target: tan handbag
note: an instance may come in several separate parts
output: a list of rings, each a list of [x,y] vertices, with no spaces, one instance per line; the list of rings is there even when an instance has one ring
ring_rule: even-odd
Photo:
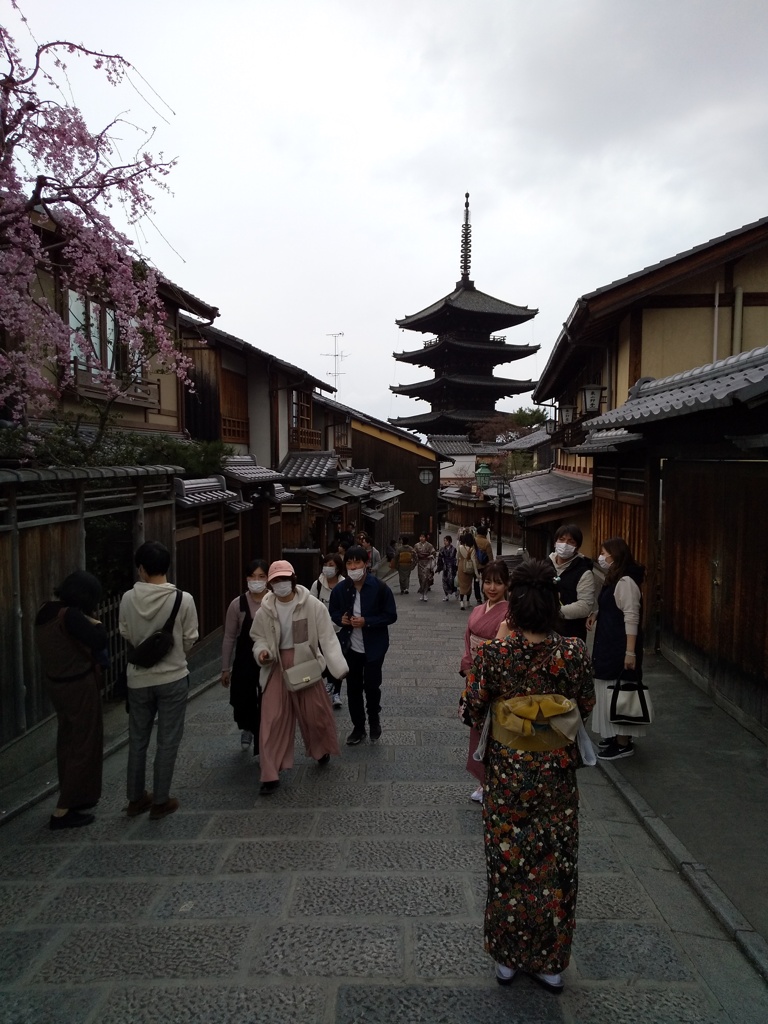
[[[298,692],[313,685],[322,679],[323,667],[317,658],[313,656],[289,668],[284,668],[278,651],[278,658],[283,678],[287,689],[292,692]]]

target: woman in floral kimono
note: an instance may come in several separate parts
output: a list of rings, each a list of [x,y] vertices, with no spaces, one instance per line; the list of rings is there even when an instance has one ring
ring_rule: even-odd
[[[551,992],[563,991],[562,971],[568,966],[575,921],[578,845],[578,791],[575,772],[583,763],[579,747],[587,741],[583,723],[594,705],[594,688],[590,660],[583,640],[562,637],[555,632],[559,613],[557,578],[551,562],[528,561],[511,573],[509,613],[517,629],[505,639],[481,645],[469,673],[464,697],[473,726],[481,730],[488,712],[492,716],[485,757],[486,777],[483,806],[488,888],[484,927],[486,949],[495,960],[497,982],[508,985],[519,970],[526,973]]]

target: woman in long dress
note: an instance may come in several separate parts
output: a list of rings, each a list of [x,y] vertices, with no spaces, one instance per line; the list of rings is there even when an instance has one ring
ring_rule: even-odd
[[[465,531],[459,538],[457,565],[457,583],[459,594],[461,611],[471,606],[471,598],[473,583],[478,573],[478,568],[476,560],[476,550],[474,537],[470,531]]]
[[[342,573],[343,565],[341,557],[335,552],[329,552],[326,556],[319,576],[311,588],[311,593],[328,608],[330,601],[330,596],[334,587],[345,579]],[[343,680],[334,678],[326,668],[325,676],[327,692],[331,698],[333,710],[342,708],[341,688]],[[334,625],[334,629],[339,634],[341,628]]]
[[[509,571],[505,562],[500,559],[488,563],[482,570],[483,591],[486,599],[485,603],[476,607],[470,614],[465,632],[464,651],[460,666],[460,674],[465,677],[481,644],[494,640],[502,623],[506,621],[508,613],[507,588],[509,581]],[[477,802],[482,802],[485,771],[483,763],[474,758],[480,736],[477,730],[471,725],[466,767],[479,783],[469,798]]]
[[[469,673],[465,698],[472,725],[481,730],[488,712],[492,718],[485,756],[486,775],[483,808],[488,889],[484,923],[485,947],[495,962],[498,983],[509,984],[519,970],[527,973],[550,992],[563,991],[562,971],[568,966],[575,921],[578,848],[578,792],[575,770],[583,763],[576,740],[585,737],[582,722],[595,704],[590,660],[583,640],[562,637],[554,631],[560,614],[557,579],[551,562],[528,561],[515,569],[510,576],[509,613],[517,629],[504,639],[481,645]]]
[[[258,738],[261,696],[260,669],[253,657],[250,630],[256,613],[266,592],[268,563],[261,559],[255,559],[246,566],[246,591],[231,602],[226,613],[222,649],[222,661],[221,686],[229,690],[229,699],[235,721],[241,732],[241,748],[246,751],[254,743],[254,754],[258,754]]]
[[[270,564],[268,575],[269,592],[264,598],[252,624],[253,656],[262,668],[269,665],[268,678],[263,687],[259,741],[261,776],[260,795],[269,795],[278,787],[280,772],[293,767],[295,726],[298,721],[307,756],[314,758],[321,767],[327,764],[331,756],[340,754],[331,705],[322,679],[297,692],[290,691],[285,684],[281,670],[293,667],[296,646],[301,645],[337,678],[345,678],[348,670],[327,608],[304,587],[297,584],[293,566],[284,559]]]
[[[417,570],[419,585],[419,601],[427,601],[427,594],[433,583],[436,551],[432,544],[428,540],[426,534],[421,533],[418,541],[414,546],[414,550],[417,560]]]
[[[595,677],[596,704],[591,727],[601,735],[599,759],[614,760],[634,755],[634,738],[645,736],[645,726],[624,724],[618,726],[610,721],[610,692],[607,688],[624,672],[633,673],[632,678],[642,680],[643,637],[642,632],[642,599],[640,590],[645,574],[644,567],[636,563],[626,542],[620,538],[611,538],[602,545],[598,563],[605,574],[604,585],[598,597],[598,611],[588,616],[587,625],[590,630],[596,626],[592,657]]]
[[[101,689],[101,668],[107,665],[107,631],[93,615],[102,596],[101,584],[92,574],[77,570],[66,578],[56,592],[57,600],[44,603],[38,612],[35,622],[36,640],[46,678],[48,696],[57,714],[57,763],[59,786],[58,804],[49,821],[50,830],[58,830],[86,826],[94,821],[94,815],[87,812],[99,802],[102,790],[103,744],[103,726]]]

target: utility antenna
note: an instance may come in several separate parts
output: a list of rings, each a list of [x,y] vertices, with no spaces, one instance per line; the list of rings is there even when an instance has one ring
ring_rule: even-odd
[[[338,391],[338,378],[344,374],[340,369],[341,362],[349,355],[339,350],[339,338],[344,337],[344,332],[327,333],[326,335],[334,339],[334,353],[320,353],[324,356],[333,358],[334,362],[334,371],[328,371],[326,375],[334,378],[334,386]]]

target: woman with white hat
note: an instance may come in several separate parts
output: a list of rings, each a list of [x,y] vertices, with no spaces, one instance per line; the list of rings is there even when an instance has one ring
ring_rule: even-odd
[[[257,663],[268,671],[268,678],[263,688],[259,742],[262,796],[270,794],[279,786],[279,772],[293,767],[295,726],[298,721],[307,754],[324,767],[332,756],[340,754],[331,704],[320,673],[327,666],[330,674],[339,679],[346,677],[348,670],[328,610],[307,588],[297,583],[293,566],[286,560],[277,560],[270,565],[267,579],[269,590],[254,618],[250,636],[254,641],[253,653]],[[300,644],[303,652],[321,665],[317,680],[300,690],[290,690],[286,684],[284,674],[294,666],[295,650]]]

